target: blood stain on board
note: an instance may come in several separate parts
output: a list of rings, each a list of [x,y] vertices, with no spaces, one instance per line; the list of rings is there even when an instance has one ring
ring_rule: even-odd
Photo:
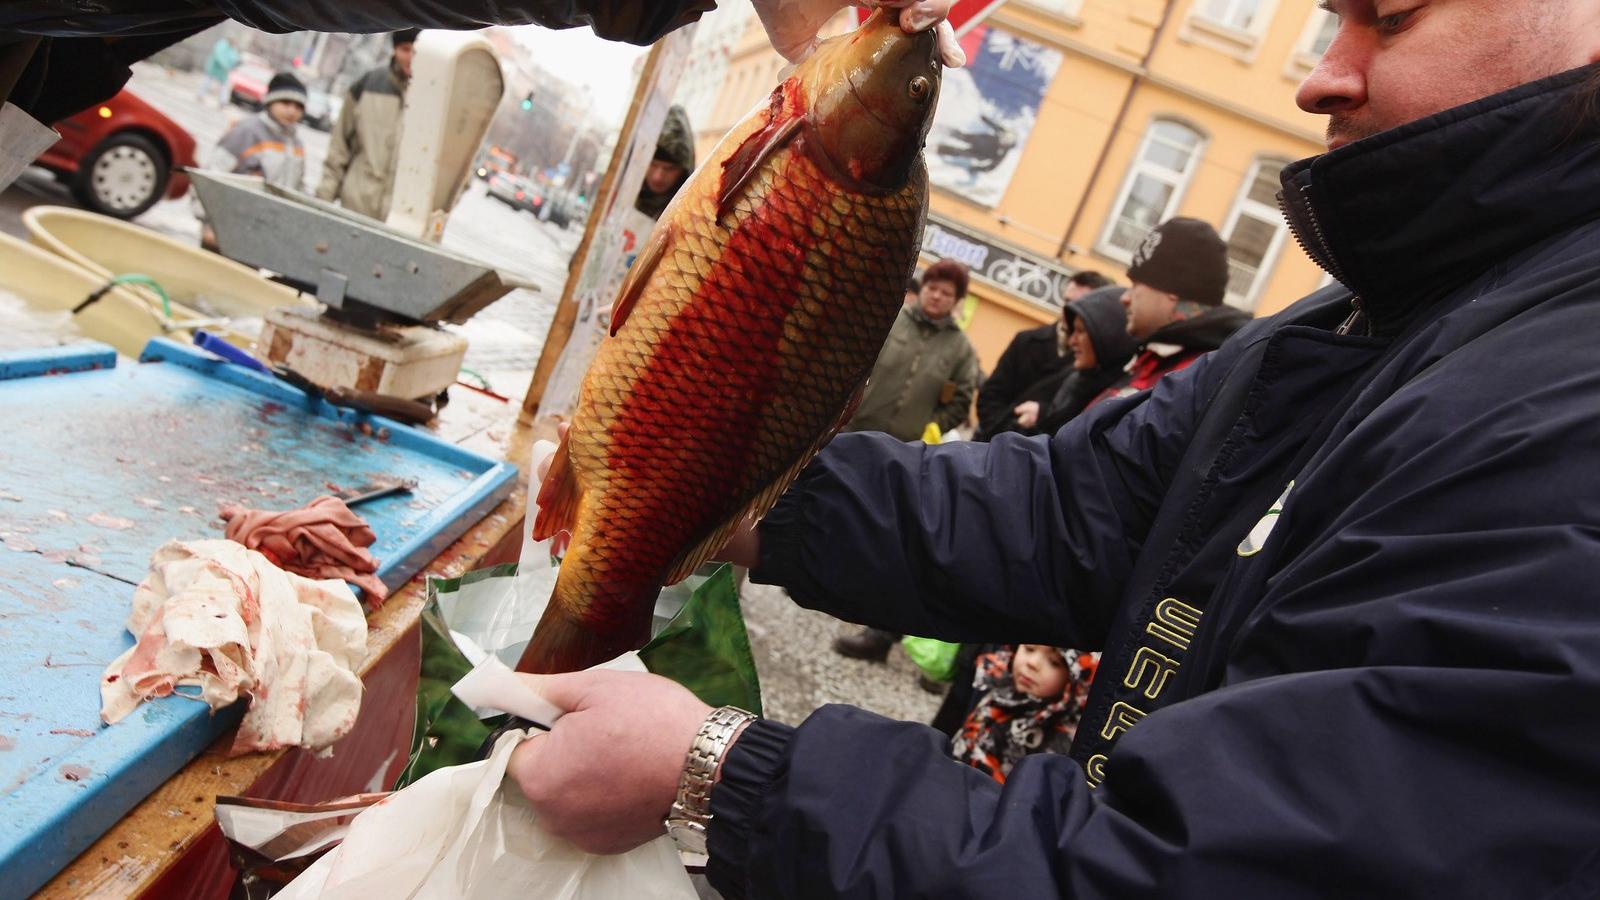
[[[99,527],[116,530],[127,530],[133,528],[135,523],[129,519],[100,512],[96,512],[87,517],[88,523]]]
[[[73,764],[64,764],[57,769],[63,779],[74,782],[79,782],[88,777],[92,774],[91,770],[85,766]]]

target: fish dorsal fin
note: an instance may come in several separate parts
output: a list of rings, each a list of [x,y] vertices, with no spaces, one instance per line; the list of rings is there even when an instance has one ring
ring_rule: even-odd
[[[551,464],[543,481],[537,498],[538,514],[532,528],[532,538],[536,541],[547,539],[562,531],[571,532],[575,521],[580,492],[575,475],[570,464],[569,453],[570,430],[560,438],[559,446],[551,458]]]
[[[799,81],[791,78],[773,90],[766,125],[746,138],[734,152],[724,161],[721,181],[717,195],[717,221],[722,222],[765,161],[787,144],[806,121],[803,112],[799,107]]]
[[[864,392],[866,377],[864,373],[862,378],[834,425],[814,442],[781,476],[764,489],[736,514],[720,525],[708,536],[676,559],[663,583],[668,585],[675,584],[687,577],[727,543],[733,532],[747,518],[760,519],[766,515],[802,471],[851,418],[858,407]]]
[[[652,234],[629,269],[612,310],[609,334],[615,336],[641,295],[650,277],[666,253],[675,230],[669,223],[662,223]]]

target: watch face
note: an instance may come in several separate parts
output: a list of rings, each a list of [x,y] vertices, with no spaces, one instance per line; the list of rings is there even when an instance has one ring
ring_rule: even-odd
[[[667,830],[680,851],[702,855],[706,854],[706,835],[703,827],[693,824],[678,822],[669,822]]]

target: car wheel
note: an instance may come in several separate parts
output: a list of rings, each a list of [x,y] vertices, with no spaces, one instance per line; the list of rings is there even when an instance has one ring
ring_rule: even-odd
[[[72,186],[74,195],[82,205],[96,212],[123,219],[131,219],[153,206],[165,192],[171,175],[166,153],[150,138],[138,133],[123,132],[112,135],[91,150],[82,161]]]

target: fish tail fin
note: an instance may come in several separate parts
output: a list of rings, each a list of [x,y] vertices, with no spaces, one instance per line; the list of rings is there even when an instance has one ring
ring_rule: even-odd
[[[551,458],[551,464],[537,496],[538,514],[532,529],[533,540],[545,540],[562,531],[571,532],[575,521],[580,490],[570,462],[569,446],[570,430],[561,440],[557,449]]]
[[[590,623],[585,616],[574,615],[574,610],[594,610],[593,603],[581,605],[571,602],[571,594],[580,589],[581,580],[573,559],[569,556],[562,566],[552,598],[534,632],[533,637],[518,662],[517,672],[548,674],[580,671],[610,660],[627,651],[637,649],[648,641],[650,614],[658,587],[651,586],[638,597],[619,603],[606,602],[607,607],[639,616],[638,625],[637,634],[629,634],[636,629],[599,627],[613,623]]]

